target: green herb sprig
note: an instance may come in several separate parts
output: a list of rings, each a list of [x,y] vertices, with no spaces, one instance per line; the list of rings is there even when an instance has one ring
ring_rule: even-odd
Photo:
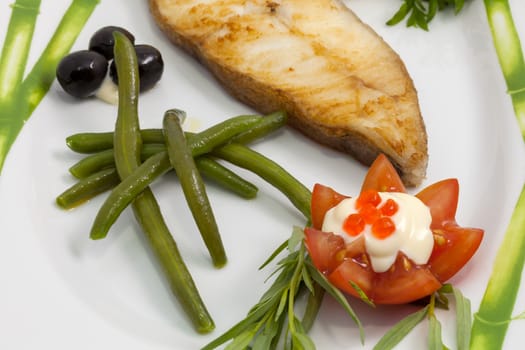
[[[403,3],[397,12],[387,22],[388,25],[396,25],[406,18],[406,25],[409,27],[417,27],[428,31],[428,25],[435,17],[438,12],[453,8],[455,14],[458,14],[463,8],[465,0],[403,0]]]
[[[285,349],[316,349],[313,341],[307,333],[318,310],[325,291],[335,298],[359,327],[362,343],[364,339],[364,331],[360,321],[343,294],[329,282],[312,264],[308,257],[304,241],[304,234],[302,228],[294,227],[291,237],[277,248],[267,261],[260,268],[264,268],[286,249],[288,254],[277,263],[277,267],[272,276],[276,276],[271,286],[263,295],[258,302],[248,313],[246,317],[220,336],[202,348],[202,350],[212,350],[223,344],[228,343],[226,350],[243,350],[250,346],[252,350],[275,349],[282,341]],[[310,297],[316,298],[317,304],[309,299],[308,306],[317,305],[317,307],[307,308],[301,320],[295,309],[296,299],[305,288],[310,293]],[[285,334],[281,332],[286,328]]]
[[[456,318],[456,348],[459,350],[465,350],[469,348],[471,326],[472,322],[471,305],[469,300],[456,288],[449,284],[445,284],[434,294],[430,298],[429,302],[426,306],[407,316],[392,327],[379,341],[373,348],[375,350],[388,350],[392,349],[400,342],[420,323],[427,318],[428,322],[428,349],[435,350],[449,349],[443,343],[442,338],[441,325],[435,313],[435,308],[443,308],[448,309],[448,299],[446,295],[451,295],[455,298]]]

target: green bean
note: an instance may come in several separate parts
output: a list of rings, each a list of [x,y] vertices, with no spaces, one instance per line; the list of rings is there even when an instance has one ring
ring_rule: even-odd
[[[311,218],[310,213],[311,193],[304,185],[279,165],[261,154],[243,145],[235,143],[231,143],[216,149],[212,153],[212,154],[236,165],[251,171],[255,173],[279,190],[289,198],[292,203],[300,212],[304,214],[306,218]]]
[[[78,153],[95,153],[113,148],[113,144],[114,132],[87,132],[85,133],[79,133],[71,135],[66,138],[66,145],[72,150]],[[152,143],[165,143],[161,129],[142,129],[140,132],[143,144]]]
[[[67,189],[56,198],[56,202],[62,209],[70,209],[78,206],[97,195],[111,189],[121,181],[115,168],[107,168],[93,174],[83,179]]]
[[[209,157],[202,156],[195,159],[198,169],[202,176],[211,180],[222,187],[227,189],[243,198],[248,199],[255,198],[259,189],[250,182],[247,181],[229,169]]]
[[[275,131],[279,129],[286,124],[287,119],[287,115],[285,111],[277,111],[262,118],[256,127],[251,128],[232,137],[229,142],[231,143],[236,142],[234,143],[246,144],[262,138]]]
[[[110,194],[98,212],[91,230],[91,237],[99,239],[106,236],[111,226],[116,220],[120,214],[133,199],[135,195],[139,193],[150,184],[159,176],[168,171],[171,167],[169,157],[167,151],[162,151],[151,157],[139,167],[131,174],[129,179],[125,179],[113,189],[114,194]],[[197,134],[188,134],[188,146],[191,152],[194,157],[208,152],[210,150],[226,142],[233,136],[256,125],[262,119],[259,117],[235,117],[215,125]]]
[[[170,287],[178,299],[183,308],[192,321],[194,326],[199,333],[207,333],[213,330],[215,327],[214,323],[202,301],[196,286],[180,254],[177,246],[164,220],[157,202],[149,187],[133,203],[134,213],[148,240],[155,254],[161,262],[161,265],[168,279]]]
[[[118,93],[119,98],[118,105],[118,111],[114,134],[114,154],[116,167],[120,177],[124,179],[130,175],[136,168],[140,166],[141,160],[140,156],[142,145],[138,114],[139,80],[137,59],[134,47],[126,37],[120,32],[114,32],[115,48],[115,62],[121,63],[116,65],[119,78]]]
[[[76,163],[69,168],[70,173],[77,178],[81,179],[105,168],[115,166],[114,152],[113,147],[87,156]],[[141,160],[144,161],[152,155],[165,150],[165,144],[143,144],[141,151]]]
[[[136,197],[132,205],[134,214],[164,271],[173,292],[188,315],[197,331],[203,333],[209,332],[215,328],[214,324],[184,263],[172,235],[166,225],[157,202],[150,189],[146,188],[143,192]],[[131,174],[140,163],[140,147],[141,143],[136,105],[138,94],[138,72],[136,55],[132,44],[122,33],[114,32],[115,42],[115,59],[119,81],[119,110],[115,130],[115,162],[120,178],[124,179]],[[126,144],[131,149],[125,149]]]
[[[92,174],[110,166],[115,164],[114,155],[114,149],[108,149],[87,156],[74,164],[69,168],[69,172],[75,177],[79,179],[82,179]]]
[[[187,137],[188,146],[193,157],[211,152],[213,149],[228,142],[233,137],[253,127],[263,120],[264,118],[260,116],[237,116],[218,123],[196,134],[190,133],[186,133]]]
[[[224,248],[220,234],[211,205],[209,201],[204,183],[194,161],[191,151],[187,144],[186,139],[181,124],[181,111],[177,110],[169,110],[165,113],[163,121],[164,133],[169,159],[170,162],[178,176],[186,201],[203,240],[209,252],[214,265],[217,267],[221,267],[225,265],[227,260]]]

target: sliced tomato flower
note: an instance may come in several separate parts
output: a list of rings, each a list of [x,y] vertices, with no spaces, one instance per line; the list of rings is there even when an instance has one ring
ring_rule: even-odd
[[[348,197],[337,192],[331,188],[320,184],[315,185],[312,194],[311,210],[312,214],[312,227],[305,228],[305,243],[313,263],[327,278],[330,282],[343,291],[352,296],[359,297],[359,292],[353,287],[355,283],[375,304],[399,304],[411,302],[429,295],[439,289],[443,283],[456,274],[472,257],[480,245],[484,231],[476,228],[465,228],[458,225],[455,218],[458,203],[459,185],[457,179],[446,179],[429,186],[416,195],[429,209],[432,218],[430,229],[435,240],[430,257],[426,264],[416,264],[402,252],[398,252],[397,257],[391,267],[385,272],[375,272],[371,265],[369,256],[367,252],[364,237],[355,234],[355,239],[348,243],[340,236],[330,232],[322,232],[322,226],[326,212]],[[380,155],[371,166],[364,180],[361,190],[362,207],[368,212],[379,203],[373,192],[407,192],[399,176],[385,155]],[[376,209],[383,215],[393,215],[398,209],[395,204],[387,202]],[[379,234],[387,237],[392,224],[383,218],[376,222],[381,226]],[[353,230],[363,230],[356,222],[356,218],[352,218],[349,227]]]

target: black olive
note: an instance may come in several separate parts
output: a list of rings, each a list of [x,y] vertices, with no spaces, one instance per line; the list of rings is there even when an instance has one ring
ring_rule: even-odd
[[[81,98],[88,97],[94,94],[101,85],[104,80],[107,73],[108,66],[108,62],[104,56],[94,51],[83,50],[71,53],[63,58],[58,64],[56,72],[57,80],[66,92],[73,96]]]
[[[114,47],[114,43],[113,32],[118,31],[126,35],[131,42],[134,43],[135,38],[130,32],[123,28],[115,26],[106,26],[96,31],[91,38],[89,42],[89,50],[95,51],[103,55],[109,60],[114,57],[113,49]]]
[[[162,57],[159,51],[151,45],[136,45],[135,49],[137,57],[139,71],[140,91],[145,91],[153,87],[160,79],[163,73],[164,65]],[[115,62],[113,61],[110,66],[110,75],[114,83],[118,85],[118,77]]]

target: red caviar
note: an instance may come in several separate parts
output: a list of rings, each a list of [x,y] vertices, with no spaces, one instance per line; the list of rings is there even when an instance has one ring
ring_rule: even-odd
[[[371,190],[364,190],[359,196],[356,201],[356,209],[359,209],[358,210],[362,207],[367,204],[372,204],[375,208],[381,202],[381,198],[378,192],[379,191]]]
[[[384,239],[390,236],[395,230],[396,229],[395,224],[390,217],[381,217],[381,218],[375,221],[372,225],[372,233],[376,238],[380,239]]]
[[[390,198],[386,200],[384,204],[378,207],[382,200],[378,191],[372,190],[367,190],[362,192],[356,200],[356,205],[357,213],[350,214],[345,220],[342,227],[349,236],[355,237],[362,233],[366,225],[371,225],[371,231],[374,236],[379,239],[384,239],[391,235],[396,229],[395,224],[390,217],[398,211],[399,207],[397,202]]]
[[[356,236],[360,234],[364,229],[366,224],[361,214],[357,213],[353,213],[355,214],[350,214],[345,220],[343,224],[343,228],[348,235],[352,236]]]
[[[398,203],[396,202],[392,199],[387,199],[387,200],[380,208],[381,213],[386,216],[391,216],[395,214],[398,211],[399,207]]]
[[[372,224],[381,217],[381,213],[377,207],[370,203],[366,203],[368,204],[363,205],[358,211],[362,216],[366,224]]]

